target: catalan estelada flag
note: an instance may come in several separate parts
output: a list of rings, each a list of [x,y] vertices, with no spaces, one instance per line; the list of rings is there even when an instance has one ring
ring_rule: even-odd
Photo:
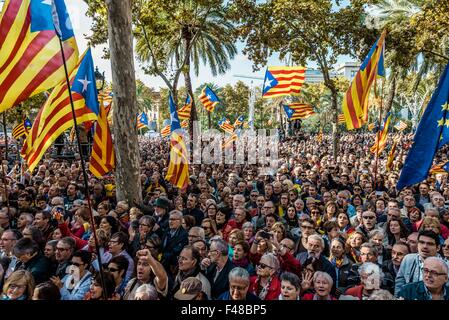
[[[395,158],[396,148],[399,141],[399,139],[394,139],[394,141],[392,147],[388,156],[387,162],[386,165],[386,171],[389,172],[393,169],[393,162]]]
[[[429,171],[430,176],[431,175],[440,174],[445,174],[449,173],[449,161],[447,162],[445,162],[434,165]]]
[[[230,133],[230,134],[234,133],[235,128],[234,127],[226,117],[225,117],[218,121],[218,123],[219,127],[226,132]]]
[[[39,111],[29,135],[25,141],[21,153],[22,156],[27,162],[31,173],[33,171],[46,151],[55,140],[59,136],[74,125],[71,106],[66,82],[65,80],[54,89],[44,105]],[[93,62],[90,48],[85,53],[79,60],[79,64],[72,72],[69,77],[71,85],[72,95],[78,125],[86,121],[94,121],[98,119],[99,109],[97,90],[95,84],[95,76],[93,66]]]
[[[137,129],[139,130],[144,128],[148,128],[149,124],[147,116],[145,112],[143,112],[137,116]]]
[[[31,121],[28,118],[24,117],[23,116],[23,120],[13,128],[12,132],[12,136],[17,140],[20,137],[24,135],[28,135],[29,131],[32,127]]]
[[[191,112],[192,106],[192,101],[193,101],[190,96],[191,95],[188,95],[185,102],[184,106],[178,110],[178,114],[179,120],[185,120],[190,119]]]
[[[234,123],[234,127],[236,128],[243,125],[244,117],[242,114],[241,116],[240,116],[236,119]]]
[[[207,86],[202,90],[202,94],[198,97],[201,102],[206,110],[209,112],[213,112],[216,106],[220,101],[219,99],[212,89]]]
[[[52,15],[53,7],[61,21],[65,21],[59,27],[69,74],[74,69],[78,62],[78,50],[70,20],[65,4],[63,0],[46,1],[32,0],[6,0],[0,19],[0,113],[16,105],[34,95],[54,87],[65,79],[65,75],[59,39],[55,30],[55,26]]]
[[[272,98],[282,96],[296,96],[300,94],[301,87],[305,81],[305,75],[306,67],[268,67],[265,75],[262,98]]]
[[[315,113],[312,106],[307,104],[299,103],[290,103],[292,104],[284,105],[283,107],[286,114],[289,120],[305,119],[315,114]]]
[[[189,182],[189,177],[188,158],[187,149],[182,136],[180,132],[180,125],[177,113],[176,105],[174,103],[170,93],[169,99],[171,124],[170,125],[171,129],[170,150],[170,156],[167,174],[165,179],[170,182],[175,186],[182,190],[186,190]]]
[[[364,61],[345,95],[342,108],[347,128],[349,130],[362,127],[368,120],[368,98],[370,89],[377,76],[385,76],[384,59],[384,48],[386,32],[385,30],[371,49]]]
[[[377,155],[378,155],[385,149],[388,133],[388,129],[391,117],[391,116],[390,112],[388,112],[381,126],[379,131],[377,132],[374,144],[371,148],[370,151],[375,154],[377,151]]]
[[[162,129],[160,133],[162,137],[166,137],[170,135],[171,130],[170,125],[167,125],[163,128]]]
[[[93,173],[95,177],[100,178],[104,176],[115,168],[115,155],[111,133],[108,123],[107,118],[107,111],[103,104],[100,107],[100,112],[97,121],[95,125],[94,142],[89,163],[89,170]]]

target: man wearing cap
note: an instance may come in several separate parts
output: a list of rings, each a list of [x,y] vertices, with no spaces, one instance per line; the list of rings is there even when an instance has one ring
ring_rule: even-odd
[[[201,281],[194,277],[190,277],[184,280],[183,280],[179,289],[175,294],[174,297],[177,300],[208,300],[205,294],[202,290],[202,285]]]
[[[162,237],[165,232],[169,229],[169,216],[167,212],[168,212],[169,206],[169,200],[165,198],[161,197],[157,198],[154,204],[154,209],[155,213],[156,223],[159,227],[157,231],[156,231],[159,236]]]

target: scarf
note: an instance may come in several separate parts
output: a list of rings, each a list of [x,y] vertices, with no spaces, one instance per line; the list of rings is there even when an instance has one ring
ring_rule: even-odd
[[[245,269],[249,265],[249,261],[248,261],[247,257],[244,257],[244,258],[236,260],[232,260],[233,264],[237,267],[241,267]]]
[[[271,285],[272,278],[270,277],[266,285],[262,287],[261,288],[260,282],[260,278],[258,275],[256,282],[256,293],[259,292],[258,295],[258,296],[261,300],[265,300],[265,298]],[[260,293],[259,291],[260,289]]]
[[[201,270],[199,265],[197,265],[193,270],[189,272],[185,272],[179,271],[176,277],[175,282],[175,286],[179,288],[183,280],[187,279],[189,277],[196,277]]]
[[[345,258],[342,258],[338,259],[334,257],[331,258],[331,263],[338,269],[343,265],[344,259]]]

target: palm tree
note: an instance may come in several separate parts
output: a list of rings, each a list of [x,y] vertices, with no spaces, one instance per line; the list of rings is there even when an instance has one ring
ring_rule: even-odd
[[[225,17],[226,12],[222,6],[213,9],[207,8],[200,9],[206,12],[197,15],[205,17],[203,21],[199,20],[191,20],[181,21],[181,27],[179,35],[176,35],[171,39],[167,43],[169,55],[172,61],[179,63],[180,59],[184,59],[185,64],[183,70],[185,85],[189,94],[193,97],[193,91],[190,74],[192,63],[194,69],[195,75],[198,76],[201,63],[210,67],[213,76],[220,74],[224,74],[230,67],[230,60],[234,58],[237,53],[237,49],[234,43],[234,39],[232,34],[234,27]],[[197,120],[197,111],[193,102],[191,114],[191,121]],[[189,10],[195,11],[199,9],[190,2],[190,6]],[[209,119],[209,127],[211,125]]]

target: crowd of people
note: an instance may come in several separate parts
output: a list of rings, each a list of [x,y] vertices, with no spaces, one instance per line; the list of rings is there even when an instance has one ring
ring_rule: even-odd
[[[449,300],[448,274],[449,258],[449,184],[446,174],[439,173],[416,185],[399,190],[395,187],[412,139],[411,135],[399,134],[398,152],[387,171],[388,148],[377,161],[370,151],[375,135],[368,133],[348,133],[341,136],[338,157],[333,159],[331,137],[325,135],[321,142],[316,135],[303,134],[282,139],[279,145],[279,169],[271,174],[261,174],[258,165],[190,164],[190,182],[187,190],[178,190],[165,180],[169,156],[168,140],[140,138],[142,202],[117,201],[113,174],[100,180],[90,177],[87,200],[84,190],[83,175],[78,161],[51,159],[51,150],[33,174],[25,173],[17,163],[3,163],[4,176],[0,189],[2,206],[0,212],[0,292],[2,300],[251,300]],[[437,155],[436,162],[447,160],[447,149]],[[89,199],[93,210],[93,221],[90,220]]]

